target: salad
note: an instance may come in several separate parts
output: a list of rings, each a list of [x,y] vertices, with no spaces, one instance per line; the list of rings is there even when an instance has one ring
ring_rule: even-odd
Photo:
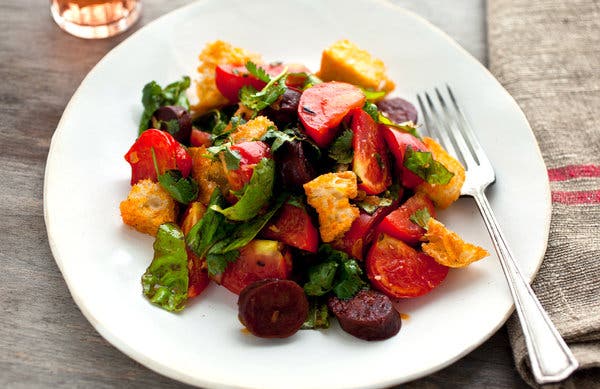
[[[206,45],[199,57],[200,62],[194,82],[187,76],[164,87],[151,81],[142,90],[143,111],[138,130],[138,137],[124,157],[131,166],[131,190],[120,206],[123,222],[139,231],[155,236],[153,259],[141,279],[143,294],[152,303],[174,313],[181,310],[213,282],[238,295],[239,320],[253,335],[269,338],[289,337],[301,329],[327,329],[334,316],[346,332],[366,340],[386,339],[398,333],[402,320],[393,305],[401,299],[423,296],[443,282],[450,268],[461,268],[488,255],[484,249],[466,242],[436,219],[436,209],[448,208],[459,196],[465,173],[463,166],[432,139],[418,135],[416,108],[406,100],[388,95],[396,85],[386,74],[384,63],[346,39],[323,50],[319,72],[314,73],[302,64],[264,62],[260,56],[219,40]]]

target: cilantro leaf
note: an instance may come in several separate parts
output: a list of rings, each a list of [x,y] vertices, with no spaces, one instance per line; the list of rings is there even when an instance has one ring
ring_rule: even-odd
[[[302,325],[301,329],[308,329],[329,328],[330,324],[329,319],[329,311],[327,305],[327,303],[318,299],[309,299],[309,309],[308,316],[306,320]]]
[[[311,156],[316,160],[320,159],[321,155],[321,150],[315,143],[304,134],[294,127],[278,130],[274,127],[270,127],[260,140],[270,144],[271,152],[276,152],[286,142],[302,141],[306,145],[310,146],[312,152]]]
[[[183,309],[187,300],[188,286],[188,270],[187,266],[188,262],[183,232],[173,223],[166,223],[159,226],[154,245],[154,255],[151,263],[141,278],[143,294],[153,303],[168,311],[179,311]]]
[[[414,212],[409,218],[410,221],[415,224],[427,230],[428,223],[431,216],[427,208],[423,208]]]
[[[353,159],[353,155],[352,142],[353,134],[351,130],[345,130],[335,139],[330,148],[328,154],[330,158],[341,164],[347,164],[351,163]]]
[[[377,106],[373,103],[372,103],[368,101],[364,103],[363,109],[364,111],[369,114],[376,123],[378,122],[378,118],[379,114]]]
[[[406,122],[399,124],[395,123],[380,112],[378,114],[377,122],[394,128],[412,135],[419,139],[421,139],[420,135],[418,134],[417,129],[413,123],[409,121],[410,122]]]
[[[245,221],[250,219],[257,215],[260,210],[268,203],[271,198],[275,175],[275,163],[272,159],[263,158],[255,167],[249,183],[246,186],[243,194],[237,203],[224,209],[219,206],[215,205],[210,208],[222,214],[230,220],[241,221]]]
[[[160,184],[174,199],[183,204],[188,204],[197,198],[199,189],[198,185],[195,180],[191,177],[184,178],[179,170],[173,169],[175,170],[169,170],[163,174],[158,176],[158,180]]]
[[[225,160],[226,168],[229,170],[236,170],[240,167],[240,163],[242,158],[240,154],[236,151],[229,148],[225,148],[223,152],[224,160]]]
[[[252,110],[256,112],[266,108],[276,101],[279,97],[285,93],[286,87],[283,80],[287,73],[287,68],[285,68],[279,75],[271,79],[261,91],[256,91],[256,89],[251,86],[247,85],[240,89],[239,94],[240,103]]]
[[[228,264],[234,262],[238,259],[239,255],[239,250],[235,250],[224,253],[208,253],[206,257],[208,273],[210,276],[214,276],[220,274],[224,272]]]
[[[309,268],[308,275],[309,281],[304,286],[305,293],[309,296],[321,296],[332,290],[335,276],[338,264],[334,259],[329,261],[320,263]]]
[[[414,151],[411,147],[407,147],[403,164],[408,169],[430,184],[447,184],[455,174],[451,172],[440,162],[434,160],[431,152]]]
[[[245,66],[249,73],[258,79],[264,82],[268,83],[271,79],[267,72],[266,72],[264,68],[257,66],[254,62],[250,61],[248,61],[245,65]]]
[[[144,110],[140,119],[139,129],[139,134],[148,129],[153,113],[160,107],[168,105],[177,105],[189,110],[189,102],[184,92],[190,87],[190,78],[187,76],[183,76],[181,81],[174,82],[168,85],[163,89],[159,84],[154,81],[147,83],[142,90],[142,102]]]
[[[363,272],[356,260],[348,258],[343,261],[337,274],[337,281],[333,289],[338,298],[343,299],[348,299],[354,296],[354,295],[367,284],[362,280],[361,276]]]

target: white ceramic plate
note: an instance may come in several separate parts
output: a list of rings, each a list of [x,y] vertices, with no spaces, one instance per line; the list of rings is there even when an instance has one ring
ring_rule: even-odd
[[[152,239],[125,227],[120,219],[118,204],[128,194],[130,169],[122,157],[134,140],[141,109],[140,98],[143,85],[153,79],[163,85],[185,74],[193,75],[198,54],[206,42],[220,38],[264,55],[265,59],[301,62],[317,70],[322,49],[339,38],[349,38],[385,61],[397,86],[396,94],[414,101],[414,93],[446,83],[452,84],[497,171],[497,182],[487,193],[527,278],[535,274],[545,251],[550,215],[549,191],[546,171],[530,127],[516,103],[485,68],[439,30],[413,14],[383,2],[357,0],[274,2],[265,0],[251,1],[201,1],[169,14],[146,26],[109,53],[88,75],[71,100],[54,135],[47,163],[45,187],[45,216],[51,248],[76,303],[98,332],[124,353],[157,372],[188,383],[208,387],[265,388],[366,388],[392,385],[420,377],[448,365],[481,344],[501,326],[511,311],[511,298],[495,255],[463,270],[452,270],[442,285],[425,297],[406,301],[402,310],[410,316],[397,336],[383,342],[365,342],[344,333],[335,323],[328,331],[303,331],[285,340],[263,340],[242,333],[237,317],[236,296],[214,285],[180,314],[171,314],[148,303],[141,294],[140,277],[152,258]],[[468,240],[494,251],[472,200],[463,198],[440,218]]]

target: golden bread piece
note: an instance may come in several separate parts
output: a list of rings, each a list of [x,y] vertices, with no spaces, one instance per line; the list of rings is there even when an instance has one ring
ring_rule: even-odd
[[[218,108],[228,103],[228,101],[218,90],[215,83],[215,70],[217,65],[225,64],[244,65],[249,61],[257,63],[261,61],[260,56],[249,52],[241,48],[235,47],[229,43],[219,40],[207,44],[200,54],[199,59],[200,63],[197,69],[199,78],[195,81],[197,100],[192,98],[191,107],[194,117],[199,116],[213,109]]]
[[[176,218],[176,201],[169,194],[166,190],[161,187],[159,183],[146,179],[138,182],[132,186],[127,199],[121,202],[120,207],[121,216],[124,223],[143,233],[149,234],[155,237],[160,225],[167,222],[175,222]]]
[[[360,48],[355,44],[347,40],[339,40],[322,52],[321,65],[318,75],[323,81],[341,81],[356,85],[370,90],[390,92],[395,88],[394,82],[386,76],[385,64],[379,59],[372,57],[370,53]]]
[[[228,193],[228,183],[226,174],[221,163],[218,159],[212,159],[205,146],[199,147],[190,147],[187,149],[192,159],[192,170],[191,175],[198,184],[199,190],[198,201],[206,206],[209,203],[213,190],[220,187],[223,194]]]
[[[351,171],[343,171],[345,172],[331,173],[324,174],[305,184],[304,188],[307,198],[307,202],[317,211],[319,220],[321,238],[325,242],[330,242],[342,236],[345,232],[349,230],[353,222],[359,215],[359,211],[357,207],[349,203],[349,200],[357,196],[357,176]]]
[[[258,116],[243,124],[238,126],[236,129],[230,136],[232,143],[237,143],[253,141],[258,140],[266,133],[269,127],[275,127],[275,124],[265,116]]]
[[[439,184],[431,184],[424,182],[417,186],[416,191],[423,193],[429,197],[434,202],[436,206],[442,209],[446,208],[459,198],[462,186],[465,180],[465,170],[461,163],[449,154],[444,148],[431,138],[425,137],[422,141],[432,153],[433,159],[444,165],[450,172],[455,174],[448,183],[443,185]]]
[[[454,232],[448,229],[440,222],[430,217],[427,226],[427,230],[422,239],[428,242],[422,244],[422,250],[428,255],[435,259],[435,261],[445,266],[456,268],[464,267],[475,261],[479,260],[490,255],[486,250],[478,246],[465,242]]]

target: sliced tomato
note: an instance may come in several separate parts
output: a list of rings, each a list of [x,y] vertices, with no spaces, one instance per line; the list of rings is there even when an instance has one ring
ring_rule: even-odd
[[[244,142],[233,145],[229,148],[233,151],[237,152],[241,158],[238,169],[232,170],[227,170],[227,166],[223,158],[223,163],[227,172],[227,177],[231,190],[241,190],[245,184],[249,183],[257,163],[264,158],[272,158],[269,147],[266,143],[259,141],[253,141],[251,142]]]
[[[264,82],[249,74],[244,64],[239,66],[228,64],[217,65],[215,72],[215,83],[220,93],[232,103],[236,103],[240,100],[238,96],[241,88],[245,86],[251,86],[258,90],[262,89],[267,84]]]
[[[212,144],[211,135],[210,133],[196,129],[197,128],[192,128],[192,130],[190,134],[190,138],[189,142],[192,147],[197,147],[204,146],[208,147]]]
[[[428,151],[427,146],[422,141],[410,134],[399,131],[384,125],[380,125],[380,129],[383,133],[387,144],[394,157],[396,164],[397,172],[402,175],[402,186],[413,189],[418,185],[424,181],[404,166],[404,159],[407,147],[411,147],[414,151]]]
[[[430,199],[420,193],[416,193],[397,209],[386,216],[377,227],[377,231],[385,233],[410,245],[415,245],[419,243],[421,238],[426,231],[409,219],[416,211],[426,208],[432,217],[436,216],[434,206]]]
[[[358,188],[365,191],[368,195],[375,195],[383,192],[391,185],[392,181],[390,170],[390,163],[383,134],[371,116],[362,109],[355,109],[351,112],[352,116],[351,126],[353,133],[352,143],[354,154],[352,165],[352,169],[359,179]]]
[[[287,279],[291,272],[292,267],[291,256],[282,243],[272,240],[257,240],[252,241],[240,250],[240,255],[236,262],[230,263],[222,275],[221,284],[234,293],[238,294],[247,286],[256,281],[272,278],[283,279]]]
[[[331,245],[338,250],[346,252],[349,255],[360,260],[364,259],[365,249],[369,246],[376,234],[376,227],[382,220],[385,216],[398,207],[399,200],[395,200],[391,205],[379,208],[372,214],[362,211],[359,216],[353,222],[349,230],[344,234],[342,238],[335,240]],[[402,196],[401,192],[398,197]]]
[[[192,160],[186,149],[169,134],[169,133],[155,129],[148,129],[142,133],[126,154],[125,158],[132,168],[131,183],[132,185],[143,179],[149,179],[153,181],[157,181],[157,176],[152,155],[152,149],[156,157],[159,173],[162,174],[168,170],[178,169],[185,178],[191,173]]]
[[[194,254],[192,250],[186,248],[188,256],[188,298],[193,298],[200,294],[208,285],[210,281],[207,269],[206,261]]]
[[[261,232],[261,236],[268,239],[276,240],[297,248],[314,253],[317,253],[319,239],[318,232],[305,208],[287,203],[282,206],[278,214]]]
[[[360,108],[364,105],[365,97],[362,91],[358,88],[350,84],[335,81],[317,84],[305,90],[301,96],[298,108],[298,114],[306,132],[315,142],[320,147],[324,147],[328,146],[338,132],[338,127],[346,115],[354,108]]]
[[[370,249],[366,261],[367,275],[374,287],[393,298],[407,298],[420,296],[429,292],[444,280],[448,272],[448,267],[439,264],[431,257],[411,247],[402,241],[381,233]]]

